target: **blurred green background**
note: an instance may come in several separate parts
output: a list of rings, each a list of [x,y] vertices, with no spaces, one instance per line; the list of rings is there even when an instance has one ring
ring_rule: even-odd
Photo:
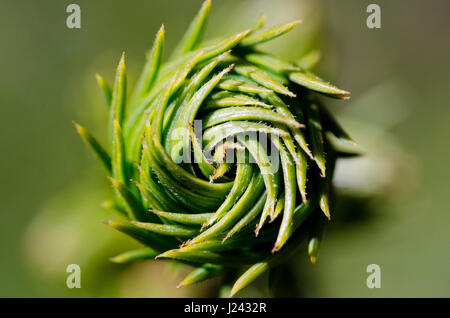
[[[268,25],[301,18],[305,21],[292,32],[265,47],[290,59],[297,59],[312,49],[320,49],[322,58],[316,70],[321,76],[352,92],[352,98],[349,102],[327,100],[327,104],[366,152],[366,156],[339,163],[335,182],[344,196],[336,202],[338,214],[327,233],[317,265],[308,264],[306,253],[300,253],[288,268],[297,276],[297,284],[282,280],[284,293],[291,296],[324,297],[450,297],[450,212],[447,204],[449,193],[450,82],[449,1],[443,1],[281,0],[215,0],[213,4],[207,35],[232,33],[253,25],[263,11]],[[101,224],[112,215],[98,204],[112,195],[100,167],[79,139],[71,123],[74,118],[102,138],[106,112],[93,76],[98,72],[112,82],[115,67],[123,50],[127,53],[128,72],[131,86],[143,62],[145,52],[150,48],[155,32],[163,22],[166,27],[166,53],[171,51],[202,2],[197,0],[136,1],[76,0],[81,7],[82,27],[78,30],[65,27],[67,1],[2,0],[0,14],[0,103],[1,125],[0,194],[2,212],[0,238],[0,297],[156,297],[213,296],[219,280],[213,280],[193,288],[174,289],[186,270],[162,263],[143,262],[128,266],[109,264],[108,258],[136,244]],[[82,289],[66,288],[66,265],[78,263],[82,270]],[[382,29],[368,29],[366,7],[373,1],[381,6]],[[381,289],[369,289],[366,285],[366,266],[373,263],[381,266]],[[261,296],[260,282],[242,292],[240,296]]]

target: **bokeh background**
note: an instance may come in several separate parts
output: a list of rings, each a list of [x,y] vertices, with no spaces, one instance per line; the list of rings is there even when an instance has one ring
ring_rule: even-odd
[[[302,0],[214,0],[207,35],[232,33],[253,25],[260,14],[265,12],[268,25],[302,18],[304,22],[289,34],[264,46],[273,52],[294,60],[313,49],[321,50],[321,59],[315,71],[321,76],[352,92],[350,102],[327,100],[329,107],[365,151],[364,157],[339,162],[335,180],[341,194],[336,203],[336,214],[325,239],[318,262],[314,265],[308,264],[306,252],[301,253],[282,271],[296,276],[296,282],[280,279],[279,296],[332,297],[450,297],[450,211],[448,207],[450,170],[450,86],[449,2],[445,0],[424,1]],[[112,213],[100,207],[100,202],[112,196],[112,191],[96,161],[79,139],[71,123],[74,118],[102,138],[106,112],[93,76],[98,72],[112,82],[115,67],[123,50],[127,53],[128,73],[131,86],[161,23],[166,25],[166,53],[170,52],[201,4],[198,0],[160,0],[126,1],[88,0],[62,1],[2,0],[0,7],[0,148],[0,191],[1,213],[0,248],[0,297],[149,297],[216,296],[218,279],[191,288],[175,289],[177,284],[188,270],[162,262],[143,262],[125,266],[108,263],[108,258],[137,244],[102,224]],[[66,6],[73,2],[81,5],[82,25],[80,31],[66,28]],[[66,265],[78,263],[82,270],[82,289],[66,288]],[[381,265],[382,281],[380,290],[366,287],[366,266],[373,263]],[[381,6],[382,29],[368,29],[366,7],[373,2]],[[245,296],[264,296],[264,278],[238,295]]]

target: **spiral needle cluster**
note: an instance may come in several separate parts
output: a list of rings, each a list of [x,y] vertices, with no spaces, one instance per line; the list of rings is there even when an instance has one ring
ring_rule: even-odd
[[[75,123],[78,132],[104,165],[117,195],[117,201],[105,203],[121,214],[125,220],[106,222],[112,227],[134,238],[147,247],[116,256],[112,260],[119,263],[142,259],[166,258],[197,267],[180,285],[189,285],[223,273],[234,267],[249,266],[232,287],[231,296],[267,270],[275,267],[288,258],[306,239],[311,262],[316,260],[324,225],[330,217],[330,203],[331,179],[336,158],[345,154],[339,150],[340,145],[354,143],[318,99],[319,94],[346,100],[350,94],[326,82],[308,71],[314,62],[314,55],[308,55],[296,64],[256,49],[257,45],[279,37],[294,28],[300,21],[264,28],[262,19],[251,29],[201,44],[210,8],[210,0],[204,4],[167,62],[162,62],[164,43],[164,25],[158,32],[146,63],[130,97],[126,93],[125,54],[120,61],[112,89],[101,76],[96,76],[110,113],[108,129],[112,152],[106,151],[87,129]]]

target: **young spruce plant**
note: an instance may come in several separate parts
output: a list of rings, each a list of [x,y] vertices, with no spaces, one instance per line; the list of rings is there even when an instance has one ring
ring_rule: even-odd
[[[152,49],[132,94],[128,98],[124,53],[120,60],[112,90],[102,77],[96,76],[109,110],[109,143],[113,147],[109,153],[88,130],[76,123],[76,129],[103,164],[116,194],[117,200],[108,204],[122,216],[122,220],[106,222],[109,226],[130,236],[143,244],[144,248],[125,252],[113,258],[112,262],[121,263],[145,259],[171,259],[195,268],[179,285],[186,286],[241,268],[246,269],[231,288],[231,297],[264,273],[285,262],[306,242],[308,255],[313,264],[317,258],[324,228],[331,216],[330,205],[331,184],[336,158],[349,155],[338,149],[353,142],[318,99],[318,93],[332,98],[349,99],[349,93],[324,81],[309,71],[316,59],[311,54],[295,63],[256,49],[258,45],[279,37],[294,28],[300,21],[264,28],[262,18],[253,28],[202,44],[202,39],[210,9],[211,2],[206,0],[167,63],[162,61],[165,33],[163,25],[156,35]]]

